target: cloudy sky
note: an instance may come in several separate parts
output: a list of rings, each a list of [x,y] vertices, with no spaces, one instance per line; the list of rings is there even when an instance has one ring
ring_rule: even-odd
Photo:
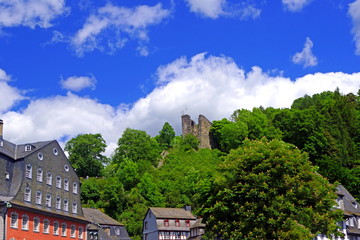
[[[123,130],[128,127],[145,130],[154,137],[167,120],[180,133],[180,118],[183,113],[190,114],[194,120],[201,114],[213,120],[229,117],[235,109],[259,107],[289,107],[293,100],[306,94],[310,95],[339,87],[342,93],[357,92],[360,86],[360,0],[160,0],[156,1],[84,0],[75,1],[57,0],[0,0],[0,119],[5,120],[4,137],[8,140],[19,143],[56,139],[63,143],[81,133],[101,133],[110,147],[106,154],[110,154]]]

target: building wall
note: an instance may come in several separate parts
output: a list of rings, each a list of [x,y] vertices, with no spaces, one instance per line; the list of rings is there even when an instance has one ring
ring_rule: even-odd
[[[143,222],[143,240],[158,240],[158,235],[156,222],[156,218],[151,211],[152,210],[149,210],[146,215]]]
[[[72,221],[69,218],[68,220],[50,216],[38,213],[31,212],[14,208],[9,208],[6,215],[6,240],[50,240],[63,239],[61,240],[70,239],[74,240],[79,239],[86,240],[86,224]],[[11,228],[11,216],[12,212],[17,212],[18,216],[17,228]],[[22,229],[22,215],[27,215],[29,218],[28,227],[27,231]],[[38,217],[40,220],[39,228],[39,232],[34,231],[34,217]],[[50,223],[49,228],[49,233],[44,233],[44,219],[48,219]],[[54,222],[58,220],[59,224],[58,235],[54,235]],[[61,228],[63,222],[67,224],[66,236],[62,236],[62,230]],[[71,225],[75,225],[75,237],[70,237],[71,231]],[[79,227],[83,228],[82,238],[79,238]]]

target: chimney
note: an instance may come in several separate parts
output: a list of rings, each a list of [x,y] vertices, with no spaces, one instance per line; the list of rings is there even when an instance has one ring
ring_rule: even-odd
[[[191,206],[185,205],[187,206],[184,206],[185,211],[187,211],[191,212],[192,208],[191,210]]]

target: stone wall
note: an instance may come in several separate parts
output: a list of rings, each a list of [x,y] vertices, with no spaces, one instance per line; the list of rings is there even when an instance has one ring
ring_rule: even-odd
[[[213,138],[211,137],[210,130],[212,124],[205,116],[201,115],[200,114],[198,120],[198,124],[197,124],[193,121],[189,115],[183,115],[182,118],[182,135],[191,134],[199,139],[200,145],[199,143],[199,148],[208,148],[210,149],[214,147]]]

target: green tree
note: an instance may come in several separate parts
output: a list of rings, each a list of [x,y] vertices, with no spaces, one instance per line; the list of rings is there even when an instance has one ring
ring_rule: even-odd
[[[214,233],[224,239],[311,239],[319,233],[339,235],[337,223],[342,217],[342,211],[331,209],[335,204],[335,187],[319,174],[308,159],[308,155],[300,151],[293,145],[277,140],[267,141],[263,139],[259,141],[245,140],[242,146],[229,154],[220,168],[220,174],[218,180],[214,182],[210,190],[205,195],[205,200],[200,212],[207,224],[209,236]]]
[[[65,146],[65,151],[69,152],[69,160],[79,177],[90,177],[101,176],[104,165],[108,160],[106,156],[102,155],[106,148],[106,143],[100,134],[81,134],[67,142]]]
[[[165,122],[162,129],[159,133],[159,134],[156,138],[162,149],[167,149],[171,147],[173,143],[173,139],[175,138],[175,132],[172,126],[167,122]]]
[[[151,138],[145,131],[127,128],[123,133],[121,138],[119,138],[118,142],[118,146],[115,152],[113,159],[115,163],[120,163],[124,161],[124,159],[130,159],[137,163],[141,161],[146,161],[150,162],[154,165],[156,165],[160,153],[160,149],[159,145],[155,139]]]
[[[180,147],[185,151],[198,150],[199,146],[199,141],[196,137],[191,134],[187,134],[184,136],[182,136],[180,143]]]

